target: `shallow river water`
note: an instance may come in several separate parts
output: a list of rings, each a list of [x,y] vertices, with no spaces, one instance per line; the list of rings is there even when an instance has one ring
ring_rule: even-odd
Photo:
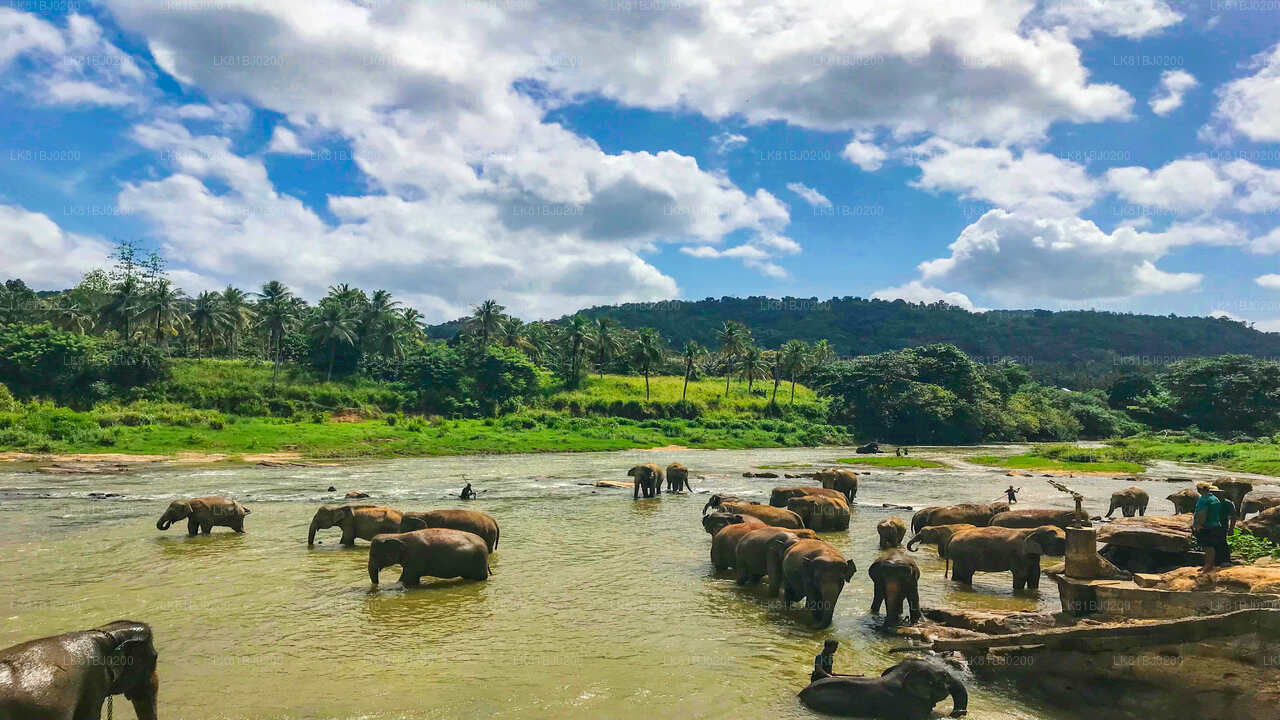
[[[741,478],[744,469],[776,463],[828,463],[849,450],[823,449],[641,452],[412,459],[305,468],[218,467],[156,470],[118,476],[54,476],[0,471],[0,646],[125,618],[152,624],[160,657],[161,717],[167,720],[471,718],[817,718],[795,700],[824,638],[840,639],[837,672],[878,673],[902,657],[888,652],[906,641],[878,630],[878,619],[867,614],[872,592],[864,570],[875,556],[875,522],[896,513],[876,506],[884,502],[914,505],[994,501],[1011,478],[989,469],[878,471],[863,475],[851,529],[826,536],[860,568],[840,599],[831,629],[812,630],[799,610],[784,610],[711,570],[699,515],[709,490],[766,496],[771,486],[810,482]],[[426,580],[422,589],[404,590],[387,569],[380,589],[371,590],[366,570],[367,544],[344,550],[337,529],[321,531],[314,550],[305,545],[313,509],[340,496],[325,489],[365,490],[375,502],[410,511],[459,506],[445,496],[461,487],[464,477],[484,493],[467,507],[493,514],[503,529],[488,583]],[[1013,597],[1009,574],[978,575],[970,592],[943,581],[941,562],[929,545],[918,552],[924,605],[1058,610],[1055,588],[1045,579],[1038,597]],[[244,536],[216,527],[211,537],[187,538],[183,521],[160,533],[153,524],[171,499],[214,494],[232,496],[251,508]],[[630,491],[590,487],[597,479],[625,480],[628,466],[648,461],[689,465],[696,494],[632,501]],[[1064,720],[1088,714],[1027,702],[1011,690],[970,680],[970,718]],[[1025,507],[1070,507],[1068,499],[1038,478],[1017,478]],[[1090,497],[1087,509],[1104,513],[1110,492],[1130,484],[1117,479],[1076,477],[1067,482]],[[1156,509],[1172,485],[1148,483]],[[121,492],[123,498],[91,501],[88,492]],[[116,718],[134,718],[129,703],[116,703]]]

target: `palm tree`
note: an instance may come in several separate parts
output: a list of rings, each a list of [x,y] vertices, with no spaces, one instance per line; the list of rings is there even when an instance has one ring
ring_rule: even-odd
[[[129,341],[132,337],[132,323],[138,313],[137,306],[141,298],[142,289],[139,282],[135,276],[128,275],[113,285],[106,301],[100,310],[100,317],[103,325],[117,329],[124,340]]]
[[[794,339],[786,342],[779,351],[779,362],[791,383],[790,405],[794,405],[794,397],[796,377],[804,371],[809,360],[809,349],[803,341]]]
[[[821,339],[814,344],[811,353],[811,368],[816,369],[825,367],[835,361],[837,357],[836,353],[831,348],[826,339]]]
[[[250,306],[248,293],[228,285],[221,294],[223,311],[227,317],[226,332],[230,357],[234,358],[236,354],[236,346],[237,334],[242,330],[247,327],[256,315],[254,309]]]
[[[391,293],[385,290],[376,290],[367,303],[355,303],[362,306],[359,322],[358,334],[363,348],[371,348],[383,356],[398,357],[401,353],[405,337],[400,310],[400,303],[392,298]]]
[[[770,350],[765,353],[765,361],[768,367],[768,372],[769,376],[773,381],[773,388],[771,396],[770,404],[776,406],[776,396],[779,384],[783,376],[782,359],[781,352]]]
[[[467,323],[479,333],[482,347],[488,347],[490,338],[498,333],[503,320],[503,312],[505,308],[492,299],[487,299],[477,306],[473,306],[473,313]]]
[[[769,366],[765,359],[763,350],[757,346],[751,345],[744,350],[741,372],[747,381],[749,395],[752,391],[754,380],[762,378],[768,373]]]
[[[255,294],[259,297],[258,308],[258,315],[260,322],[268,331],[268,355],[273,359],[273,385],[275,384],[282,358],[283,342],[284,335],[295,325],[297,317],[297,305],[296,300],[289,288],[279,281],[273,280],[263,285],[261,291]]]
[[[687,387],[696,363],[706,352],[705,348],[695,341],[691,340],[685,342],[682,352],[682,356],[684,361],[684,379],[682,393],[682,402],[687,398]]]
[[[579,378],[581,356],[591,337],[591,330],[589,321],[581,315],[574,315],[570,320],[562,335],[562,340],[567,343],[570,351],[570,384],[576,385]]]
[[[312,317],[308,331],[312,338],[329,346],[329,356],[326,382],[330,382],[338,344],[354,345],[357,339],[356,328],[357,324],[350,307],[335,299],[327,298],[321,304],[318,312]]]
[[[167,336],[176,334],[185,322],[185,310],[187,303],[187,298],[181,289],[173,287],[169,280],[161,278],[151,284],[141,298],[138,307],[140,315],[147,317],[152,327],[154,340],[157,345],[164,344]]]
[[[633,359],[640,368],[645,378],[646,396],[646,402],[650,397],[650,387],[649,378],[652,365],[662,360],[664,349],[664,343],[658,332],[651,328],[643,328],[638,331],[636,342],[633,348]]]
[[[735,359],[741,354],[750,342],[750,333],[744,325],[735,321],[726,321],[717,332],[717,340],[720,344],[720,354],[726,359],[725,378],[726,376],[725,396],[729,391],[729,384]]]
[[[605,364],[622,351],[622,341],[617,332],[617,323],[611,318],[603,317],[595,319],[591,340],[594,349],[599,374],[602,379]]]
[[[205,341],[208,340],[212,351],[212,337],[223,330],[229,321],[222,304],[221,294],[205,290],[198,295],[191,307],[188,318],[196,333],[197,347],[197,357],[199,357]]]

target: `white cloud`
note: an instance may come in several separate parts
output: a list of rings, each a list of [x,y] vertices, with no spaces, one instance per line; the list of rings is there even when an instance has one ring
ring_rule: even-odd
[[[866,139],[855,138],[841,151],[844,157],[864,171],[873,172],[881,168],[888,154],[880,147]]]
[[[830,207],[832,204],[829,199],[820,192],[814,189],[797,182],[792,182],[787,184],[787,188],[801,197],[810,205],[816,207]]]
[[[980,311],[964,293],[954,292],[948,292],[934,287],[926,286],[922,282],[915,280],[900,286],[887,288],[876,291],[872,294],[872,299],[891,300],[901,299],[907,302],[931,304],[940,301],[972,311]]]
[[[1249,248],[1252,252],[1262,254],[1271,254],[1280,252],[1280,227],[1276,227],[1266,234],[1251,241]]]
[[[277,125],[274,130],[269,142],[266,152],[293,155],[306,155],[310,152],[301,144],[296,134],[285,125]]]
[[[1162,73],[1158,88],[1149,101],[1149,105],[1154,113],[1161,116],[1168,114],[1182,105],[1185,93],[1198,85],[1198,81],[1188,72],[1181,70],[1169,70]]]
[[[1172,246],[1221,240],[1221,234],[1209,227],[1182,226],[1163,233],[1146,233],[1124,227],[1107,234],[1090,221],[1075,217],[1046,218],[994,209],[966,228],[950,246],[951,255],[920,264],[923,282],[979,291],[1013,302],[1049,297],[1064,300],[1104,299],[1190,290],[1200,283],[1199,273],[1171,273],[1160,270],[1155,264]]]
[[[723,132],[711,137],[714,151],[718,154],[726,154],[740,147],[744,146],[748,143],[748,139],[745,135],[727,132]]]
[[[0,72],[8,70],[8,66],[21,55],[31,63],[12,87],[39,103],[53,105],[120,107],[142,102],[142,83],[147,77],[131,56],[104,39],[100,26],[88,16],[73,14],[67,17],[65,27],[60,27],[35,15],[10,8],[0,8]]]
[[[1045,24],[1058,26],[1074,36],[1085,36],[1093,32],[1130,38],[1139,38],[1157,33],[1161,30],[1181,21],[1182,16],[1162,0],[1049,0],[1044,3],[1043,16]]]
[[[1213,209],[1232,196],[1233,184],[1225,178],[1221,177],[1212,162],[1192,160],[1176,160],[1154,171],[1141,167],[1114,168],[1106,172],[1106,179],[1111,189],[1128,201],[1141,205],[1181,212],[1203,212]]]
[[[1070,215],[1092,204],[1101,190],[1082,165],[1047,154],[1028,149],[1016,156],[1009,148],[961,147],[943,142],[934,142],[918,162],[923,175],[913,184],[926,190],[953,192],[965,198],[990,202],[1009,209],[1023,207],[1042,215]]]
[[[1241,133],[1250,140],[1257,142],[1280,142],[1280,43],[1255,58],[1254,64],[1258,69],[1255,74],[1228,83],[1219,90],[1219,103],[1215,112],[1217,121]],[[1209,136],[1219,134],[1210,129]]]
[[[67,232],[46,215],[11,205],[0,205],[0,266],[7,277],[19,277],[35,288],[44,289],[63,289],[73,286],[86,271],[107,265],[111,247],[101,240]]]
[[[1259,286],[1270,289],[1280,289],[1280,274],[1265,274],[1255,278],[1254,281]]]

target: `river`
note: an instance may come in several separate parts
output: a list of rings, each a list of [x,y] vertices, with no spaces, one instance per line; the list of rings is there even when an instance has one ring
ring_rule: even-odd
[[[878,674],[902,656],[889,653],[905,640],[878,630],[878,619],[867,614],[872,592],[864,570],[875,557],[875,523],[895,512],[876,506],[886,501],[915,506],[996,499],[1011,478],[976,466],[950,470],[873,470],[862,477],[851,529],[825,537],[857,562],[859,571],[840,599],[832,628],[815,632],[800,611],[766,606],[758,592],[712,572],[699,515],[709,490],[766,497],[771,486],[810,482],[742,478],[743,470],[771,463],[827,463],[852,451],[824,448],[524,455],[371,461],[332,467],[218,467],[148,470],[114,476],[59,476],[0,471],[0,646],[125,618],[152,624],[159,654],[161,716],[167,720],[503,718],[818,718],[795,700],[824,638],[841,640],[836,671]],[[497,517],[503,531],[488,583],[428,580],[422,589],[404,590],[389,569],[379,590],[371,590],[366,571],[367,543],[343,549],[337,528],[321,532],[315,549],[306,548],[307,525],[316,506],[341,496],[325,489],[364,490],[378,503],[410,511],[459,506],[445,497],[466,479],[484,494],[466,506]],[[1058,610],[1052,582],[1044,581],[1038,597],[1014,597],[1008,573],[976,576],[974,591],[962,590],[942,579],[942,564],[928,545],[918,552],[924,605]],[[211,537],[187,538],[183,522],[162,533],[153,524],[171,499],[214,494],[232,496],[251,508],[244,536],[216,527]],[[625,480],[628,466],[648,461],[689,465],[697,494],[633,501],[630,491],[591,487],[599,479]],[[970,681],[972,718],[1066,720],[1088,715],[1027,702],[1013,690]],[[1024,507],[1070,507],[1069,499],[1038,478],[1018,478]],[[1119,479],[1076,477],[1066,482],[1088,495],[1091,513],[1105,512],[1110,491],[1129,485]],[[1146,483],[1155,513],[1167,514],[1168,483]],[[116,703],[115,718],[134,718],[131,706]],[[89,492],[120,492],[121,498],[90,500]]]

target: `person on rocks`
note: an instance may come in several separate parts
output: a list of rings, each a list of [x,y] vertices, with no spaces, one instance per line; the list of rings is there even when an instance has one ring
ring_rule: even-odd
[[[1213,493],[1219,489],[1211,483],[1202,481],[1196,484],[1196,488],[1200,495],[1195,506],[1192,527],[1193,534],[1197,541],[1204,549],[1204,563],[1201,572],[1207,572],[1214,568],[1220,546],[1225,545],[1226,530],[1222,524],[1221,502]]]
[[[837,640],[829,639],[823,643],[822,652],[815,657],[814,665],[810,679],[811,683],[824,678],[833,677],[862,677],[858,675],[841,674],[833,672],[834,656],[839,644]]]
[[[1229,566],[1233,564],[1230,557],[1230,548],[1227,539],[1234,530],[1235,526],[1237,509],[1234,502],[1220,488],[1210,491],[1219,502],[1219,520],[1222,530],[1215,538],[1219,541],[1215,549],[1215,566]]]

